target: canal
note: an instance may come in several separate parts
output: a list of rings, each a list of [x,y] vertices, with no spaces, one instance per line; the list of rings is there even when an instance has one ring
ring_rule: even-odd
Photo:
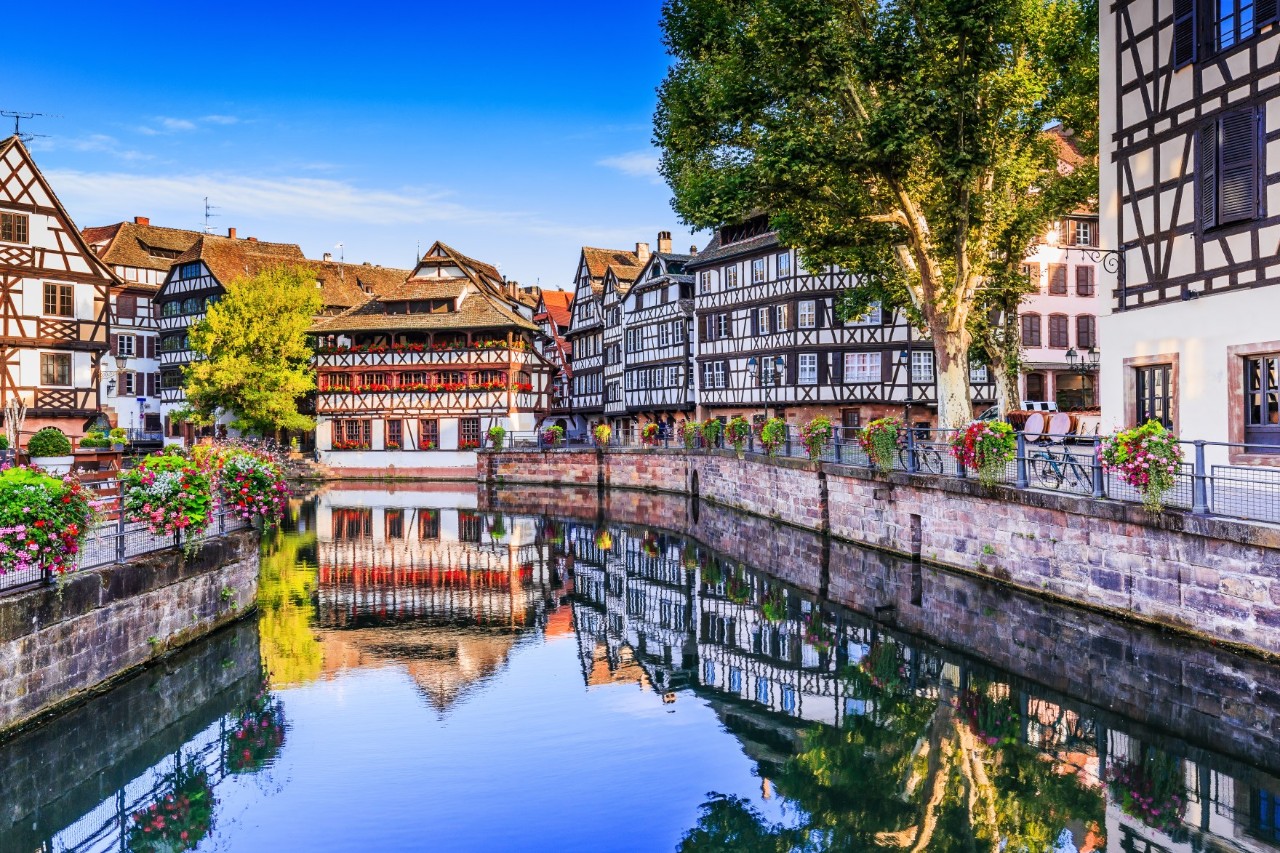
[[[286,528],[265,542],[258,612],[39,728],[0,744],[0,851],[413,851],[835,851],[884,850],[1177,851],[1280,849],[1280,667],[1011,591],[1003,587],[674,498],[531,489],[483,494],[424,484],[387,489],[342,483],[294,504]]]

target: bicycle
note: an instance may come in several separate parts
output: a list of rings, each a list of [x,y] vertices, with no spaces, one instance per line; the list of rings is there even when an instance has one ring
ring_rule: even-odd
[[[1065,442],[1041,443],[1027,461],[1032,472],[1040,483],[1056,490],[1066,482],[1071,489],[1092,489],[1092,470],[1083,463],[1068,447]],[[1060,455],[1054,452],[1054,447],[1062,449]]]
[[[927,442],[927,431],[917,430],[914,444],[915,464],[916,472],[921,473],[942,474],[944,469],[944,457],[935,444]],[[898,457],[902,470],[911,470],[907,460],[913,450],[904,444],[899,448]]]

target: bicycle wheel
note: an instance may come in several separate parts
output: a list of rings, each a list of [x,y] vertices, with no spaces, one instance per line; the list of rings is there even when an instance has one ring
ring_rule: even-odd
[[[1075,490],[1092,491],[1093,485],[1093,477],[1091,468],[1087,468],[1074,457],[1068,456],[1069,460],[1065,464],[1065,477],[1070,488]]]
[[[1043,451],[1029,460],[1029,464],[1033,474],[1041,485],[1054,489],[1060,488],[1064,480],[1063,472],[1056,459],[1048,451]]]
[[[935,448],[926,446],[919,449],[917,453],[917,462],[919,470],[934,474],[942,474],[944,464],[942,454]]]

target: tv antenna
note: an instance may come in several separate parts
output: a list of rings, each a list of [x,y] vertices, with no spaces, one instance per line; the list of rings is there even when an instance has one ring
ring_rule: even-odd
[[[24,143],[29,141],[33,138],[46,136],[44,134],[24,133],[21,130],[21,121],[25,119],[31,119],[44,117],[51,118],[61,118],[61,115],[47,114],[33,112],[7,111],[0,111],[0,116],[14,119],[14,128],[13,135],[18,137]]]
[[[339,242],[333,247],[339,250],[339,268],[340,280],[345,281],[345,248],[343,242]]]
[[[204,209],[203,232],[206,234],[212,234],[210,219],[220,215],[213,212],[221,207],[210,205],[208,197],[204,197]]]

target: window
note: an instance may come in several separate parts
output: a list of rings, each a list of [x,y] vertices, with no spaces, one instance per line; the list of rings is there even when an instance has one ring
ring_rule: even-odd
[[[419,447],[424,450],[437,449],[439,446],[439,423],[437,419],[421,419],[419,423]]]
[[[384,509],[385,538],[389,540],[404,538],[404,509]]]
[[[742,688],[742,670],[738,667],[729,667],[729,691],[735,693],[740,693]]]
[[[384,386],[388,385],[388,375],[383,372],[374,372],[370,373],[365,373],[360,375],[360,384],[365,387],[376,386]]]
[[[1199,185],[1199,225],[1204,229],[1257,218],[1261,213],[1261,147],[1260,113],[1252,108],[1226,112],[1199,130],[1199,147],[1196,174]]]
[[[1031,373],[1026,375],[1025,386],[1026,401],[1031,402],[1042,402],[1046,400],[1046,388],[1045,375],[1040,373]]]
[[[336,541],[353,541],[372,537],[372,509],[366,508],[335,508],[332,512],[333,535]]]
[[[969,379],[971,383],[981,384],[985,384],[989,382],[989,372],[988,365],[971,363],[969,370]]]
[[[925,350],[912,350],[911,355],[911,378],[914,383],[927,383],[934,381],[934,352]]]
[[[163,303],[161,310],[162,317],[174,317],[181,314],[181,303],[177,301]]]
[[[1169,364],[1135,367],[1136,415],[1137,424],[1143,424],[1150,420],[1155,420],[1172,430],[1172,396],[1173,390],[1171,386],[1172,368]]]
[[[699,280],[699,288],[701,293],[709,293],[711,290],[711,274],[708,270],[700,273]]]
[[[1042,347],[1041,326],[1041,317],[1037,314],[1023,314],[1020,319],[1021,325],[1021,338],[1023,347],[1032,348]]]
[[[703,667],[703,676],[702,680],[705,685],[715,685],[715,662],[710,659],[705,659]]]
[[[1076,335],[1077,347],[1081,350],[1088,350],[1097,346],[1096,323],[1095,317],[1091,315],[1077,315],[1076,320]]]
[[[776,256],[777,272],[777,277],[780,279],[790,277],[792,273],[791,264],[791,257],[789,252],[785,252]]]
[[[49,315],[70,317],[74,315],[73,285],[44,283],[44,314]]]
[[[755,701],[761,704],[768,704],[770,696],[769,681],[763,676],[757,676],[755,680]]]
[[[1095,295],[1095,287],[1094,278],[1095,268],[1091,265],[1080,265],[1076,267],[1076,292],[1078,296],[1087,297],[1091,297]]]
[[[339,419],[334,421],[333,433],[334,449],[367,449],[371,446],[372,438],[372,421],[368,419]],[[344,447],[339,447],[340,443]]]
[[[812,300],[803,300],[798,303],[798,320],[797,327],[803,329],[811,329],[816,327],[816,303]]]
[[[680,378],[681,368],[674,366],[669,366],[667,369],[667,387],[680,387]]]
[[[786,713],[794,713],[796,706],[796,692],[794,686],[786,685],[782,687],[781,704],[782,711]]]
[[[774,329],[775,332],[782,332],[787,330],[789,321],[788,314],[788,305],[779,305],[775,306]]]
[[[385,446],[387,450],[395,449],[403,448],[403,421],[398,419],[385,421],[386,432],[385,439]]]
[[[1070,346],[1068,316],[1060,314],[1049,315],[1048,322],[1049,348],[1065,349]]]
[[[481,436],[480,423],[479,418],[463,418],[459,420],[459,447],[468,446],[479,446]]]
[[[804,353],[799,355],[798,360],[798,383],[802,385],[816,385],[818,382],[818,355],[811,353]]]
[[[182,312],[185,314],[192,314],[199,313],[205,305],[201,299],[194,297],[189,297],[182,302]]]
[[[129,357],[135,356],[136,344],[136,338],[132,335],[119,335],[117,338],[117,355]]]
[[[180,266],[178,275],[179,279],[187,280],[197,278],[200,276],[201,265],[198,261],[193,263],[185,263]]]
[[[118,396],[127,397],[133,397],[137,395],[138,391],[137,373],[131,371],[120,374],[118,389]]]
[[[421,541],[434,541],[440,539],[440,517],[437,509],[418,509],[418,536]]]
[[[477,512],[466,510],[458,510],[458,537],[461,542],[480,542],[482,527],[482,520]]]
[[[1074,241],[1076,246],[1091,246],[1095,245],[1094,238],[1094,223],[1086,220],[1075,220],[1075,230]]]
[[[669,325],[664,323],[658,326],[658,342],[660,347],[666,347],[670,345],[671,341],[671,329]]]
[[[844,373],[843,377],[845,383],[863,383],[880,382],[882,377],[881,352],[849,352],[844,355]]]
[[[671,323],[674,341],[677,343],[685,343],[687,336],[687,328],[684,320],[676,320]]]
[[[879,303],[872,303],[861,316],[855,317],[851,317],[845,324],[855,326],[866,326],[881,325],[883,321],[882,309]]]
[[[758,334],[762,335],[766,335],[770,334],[770,321],[772,312],[770,308],[766,307],[757,309],[757,314]]]
[[[732,332],[731,315],[728,313],[721,313],[713,317],[714,325],[714,339],[728,338],[732,337]]]
[[[767,263],[765,258],[758,258],[751,261],[751,275],[752,283],[764,283],[767,279]]]
[[[1221,52],[1253,37],[1261,27],[1276,20],[1277,8],[1276,3],[1263,0],[1217,0],[1210,5],[1213,10],[1214,34],[1217,49]],[[1188,3],[1175,3],[1175,42],[1178,36],[1177,25],[1180,12]]]
[[[1027,278],[1029,284],[1033,292],[1039,293],[1041,285],[1041,266],[1037,263],[1023,264],[1021,268],[1023,273]]]
[[[1049,282],[1048,293],[1051,295],[1066,295],[1068,291],[1067,284],[1067,266],[1064,264],[1049,264]]]
[[[41,384],[48,386],[71,386],[71,374],[72,358],[70,353],[42,353],[40,357],[41,371]]]
[[[703,365],[703,386],[708,389],[721,389],[725,387],[726,369],[726,364],[722,361],[708,362]]]
[[[729,266],[724,271],[724,281],[725,289],[734,288],[738,286],[738,268],[735,266]]]
[[[1245,380],[1245,443],[1249,445],[1263,445],[1280,452],[1280,353],[1244,358]],[[1257,452],[1260,448],[1249,447],[1251,451]]]
[[[178,389],[183,387],[183,380],[181,371],[162,371],[160,374],[160,385],[161,389]]]
[[[23,214],[5,212],[0,214],[0,241],[16,243],[27,243],[29,239],[28,216]]]

